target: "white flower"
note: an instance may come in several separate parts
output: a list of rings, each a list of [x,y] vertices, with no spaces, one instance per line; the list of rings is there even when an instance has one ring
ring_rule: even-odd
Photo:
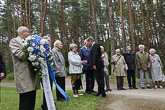
[[[35,40],[34,36],[33,38],[32,36],[32,40]]]
[[[36,66],[40,63],[38,62],[32,62],[33,67],[34,66]]]
[[[40,42],[42,45],[47,44],[49,42],[45,39],[41,39]]]
[[[28,52],[33,52],[34,51],[33,47],[29,47],[27,48]]]
[[[35,43],[33,43],[32,45],[34,48],[35,44]]]
[[[46,51],[46,50],[43,45],[40,45],[40,49],[42,53]]]
[[[38,58],[34,55],[29,55],[28,59],[31,61],[35,61],[36,58]]]
[[[34,69],[34,71],[37,71],[37,69]]]
[[[25,41],[32,40],[32,36],[27,36],[29,37],[25,38]]]
[[[44,58],[39,57],[38,60],[40,62],[44,62]]]
[[[25,47],[29,44],[26,42],[24,42],[23,45]]]

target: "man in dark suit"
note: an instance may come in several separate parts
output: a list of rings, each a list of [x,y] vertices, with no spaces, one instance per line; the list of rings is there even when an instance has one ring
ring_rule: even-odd
[[[88,94],[93,93],[97,93],[93,90],[94,88],[94,74],[90,68],[90,65],[89,64],[85,64],[84,66],[83,64],[83,73],[85,73],[86,77],[86,88],[85,92]],[[84,44],[84,46],[80,49],[79,54],[81,58],[81,61],[85,60],[89,60],[89,56],[90,50],[89,45],[87,41],[87,39],[85,39]]]
[[[95,42],[94,38],[90,36],[90,37],[87,38],[87,40],[90,46],[92,46],[89,57],[89,61],[90,67],[95,75],[96,76],[96,80],[98,85],[98,92],[96,96],[99,97],[106,97],[104,86],[104,74],[103,69],[104,67],[103,62],[101,58],[101,50],[99,44],[95,43]]]
[[[5,78],[6,74],[6,68],[4,62],[3,63],[1,52],[0,54],[0,82]]]
[[[129,90],[130,89],[134,88],[132,89],[138,89],[136,86],[135,70],[136,68],[135,60],[136,56],[135,58],[135,52],[131,51],[131,47],[129,46],[127,46],[126,49],[126,51],[123,55],[128,66],[127,74],[127,78],[129,86]],[[132,84],[131,81],[131,77],[132,79]]]

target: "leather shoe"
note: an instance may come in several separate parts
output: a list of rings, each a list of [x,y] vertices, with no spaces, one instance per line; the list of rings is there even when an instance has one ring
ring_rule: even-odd
[[[151,87],[149,86],[146,87],[149,89],[151,89]]]
[[[57,99],[57,101],[62,101],[60,102],[67,100],[65,99]]]
[[[132,87],[129,87],[129,89],[132,89]]]
[[[125,88],[121,88],[121,90],[127,90]]]
[[[101,94],[99,93],[98,93],[94,96],[99,96]]]
[[[89,91],[92,93],[97,93],[97,92],[93,90],[94,91]]]
[[[91,94],[91,92],[86,92],[87,94]]]
[[[100,95],[96,96],[97,97],[106,97],[106,94],[98,94]]]
[[[133,87],[133,89],[139,89],[137,87]]]
[[[142,87],[140,88],[145,89],[145,87]]]

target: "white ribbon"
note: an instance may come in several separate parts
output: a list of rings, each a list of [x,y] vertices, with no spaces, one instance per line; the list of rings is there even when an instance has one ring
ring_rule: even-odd
[[[42,76],[43,87],[46,100],[48,110],[56,110],[54,102],[52,93],[50,83],[48,71],[47,63],[46,62],[46,67],[42,66],[42,69],[46,75],[47,76]]]

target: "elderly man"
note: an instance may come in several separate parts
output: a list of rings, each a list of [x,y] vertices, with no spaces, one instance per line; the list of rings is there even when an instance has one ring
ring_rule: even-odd
[[[1,52],[0,54],[0,82],[5,78],[6,74],[6,68],[4,62],[3,63]]]
[[[12,57],[14,68],[14,72],[16,84],[17,92],[19,95],[19,110],[34,110],[35,105],[36,93],[36,89],[34,84],[34,80],[30,75],[28,65],[28,64],[24,59],[23,42],[26,37],[30,35],[29,30],[27,27],[22,26],[18,28],[18,37],[12,39],[9,44],[10,49]]]
[[[102,55],[101,57],[103,61],[104,65],[104,74],[106,85],[106,92],[111,91],[109,92],[113,91],[110,89],[109,78],[109,74],[108,67],[109,63],[108,58],[108,54],[104,51],[104,47],[102,46],[100,46]]]
[[[91,92],[96,92],[92,89],[94,89],[94,75],[91,69],[90,70],[90,65],[89,64],[85,64],[84,66],[83,64],[83,72],[85,73],[86,77],[86,88],[85,92],[88,94],[93,93]],[[89,56],[90,50],[89,45],[87,41],[87,39],[85,39],[84,42],[84,46],[80,49],[79,54],[81,58],[81,61],[85,60],[89,60]]]
[[[66,74],[65,61],[63,56],[61,52],[61,50],[63,46],[61,41],[57,40],[54,42],[54,48],[52,49],[52,53],[54,61],[54,65],[55,67],[54,72],[56,77],[56,81],[59,86],[65,91],[65,78]],[[65,100],[64,96],[60,93],[58,89],[56,87],[56,91],[57,101],[65,101]]]
[[[120,90],[126,90],[124,87],[123,89],[124,81],[123,77],[126,76],[126,71],[124,70],[128,70],[128,68],[124,58],[120,53],[120,49],[116,49],[116,54],[112,56],[111,63],[113,64],[112,67],[112,73],[115,77],[116,75],[117,85],[117,89]]]
[[[130,89],[134,88],[132,89],[138,89],[136,86],[136,81],[135,74],[136,66],[135,62],[136,58],[135,56],[135,52],[132,51],[130,46],[127,46],[126,49],[126,51],[123,55],[128,66],[127,75],[127,77],[129,88]],[[132,79],[132,84],[131,81],[131,77]]]
[[[93,37],[91,36],[87,38],[87,40],[90,46],[92,46],[92,48],[90,52],[89,59],[90,68],[91,68],[96,77],[96,79],[98,86],[98,92],[96,96],[97,97],[106,97],[104,86],[104,73],[103,69],[104,67],[103,62],[101,58],[101,50],[99,44],[95,43],[95,41]]]
[[[144,84],[144,75],[145,73],[146,80],[147,88],[150,88],[150,84],[149,79],[148,70],[150,67],[151,61],[150,60],[149,53],[145,52],[144,50],[145,46],[143,45],[139,45],[139,50],[141,50],[136,53],[136,58],[138,69],[140,74],[141,84],[141,88],[144,89],[145,89]]]

